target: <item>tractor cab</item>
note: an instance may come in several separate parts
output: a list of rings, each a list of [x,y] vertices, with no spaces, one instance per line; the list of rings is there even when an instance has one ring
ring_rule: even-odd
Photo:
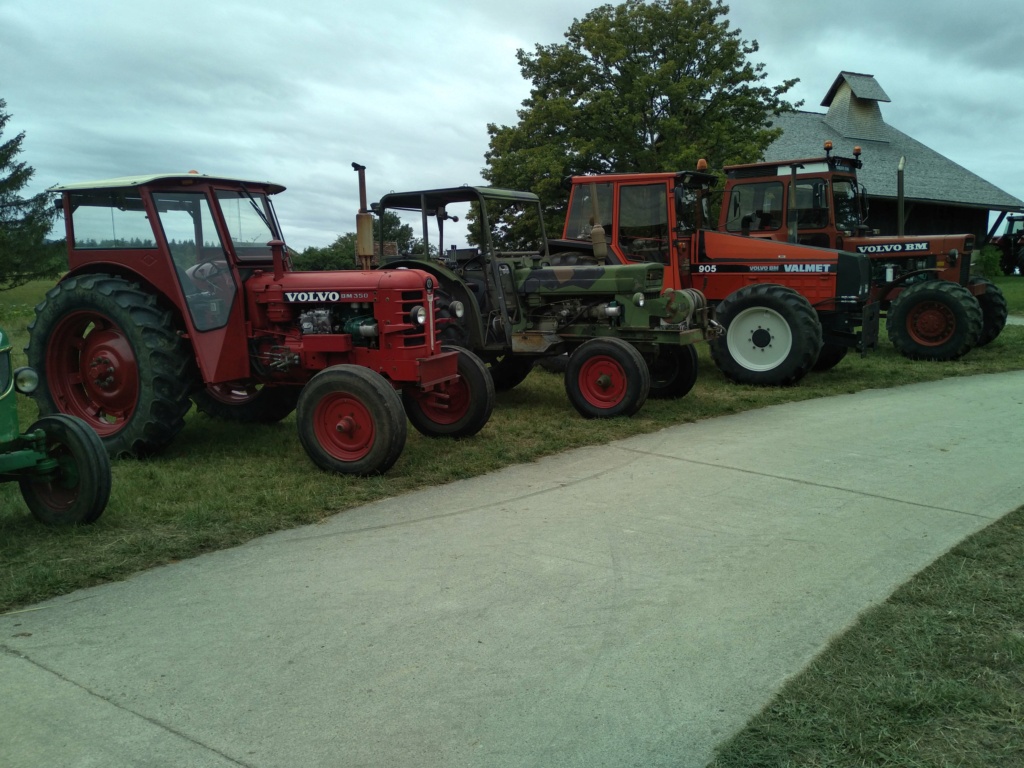
[[[820,247],[838,249],[842,247],[842,238],[865,233],[868,207],[865,187],[857,182],[856,169],[862,167],[860,147],[855,147],[853,158],[833,156],[831,142],[825,142],[825,156],[780,162],[765,162],[725,167],[726,181],[718,228],[727,232],[768,239],[782,240]]]
[[[217,379],[231,379],[249,374],[245,356],[222,354],[226,348],[245,349],[243,302],[237,299],[243,283],[256,269],[271,270],[275,257],[270,242],[283,242],[270,196],[284,190],[279,184],[189,173],[128,177],[52,187],[62,196],[58,204],[65,215],[70,273],[102,269],[110,273],[143,278],[153,290],[176,300],[190,335],[204,342],[196,345],[201,364]]]
[[[442,285],[458,294],[450,297],[460,303],[472,322],[459,324],[482,338],[452,338],[477,349],[503,350],[512,346],[512,332],[524,324],[524,297],[518,294],[516,274],[536,267],[548,254],[539,198],[532,193],[497,188],[464,186],[453,188],[387,194],[371,207],[383,224],[385,212],[393,212],[418,224],[419,236],[408,253],[383,256],[383,266],[391,268],[406,266],[431,269],[439,275]]]

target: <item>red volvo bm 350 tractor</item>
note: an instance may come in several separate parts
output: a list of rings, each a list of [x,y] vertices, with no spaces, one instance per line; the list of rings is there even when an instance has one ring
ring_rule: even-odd
[[[440,345],[434,277],[418,270],[293,272],[270,198],[285,188],[277,184],[189,173],[132,177],[55,187],[65,219],[70,270],[37,307],[26,353],[46,383],[35,394],[41,413],[66,413],[83,419],[98,433],[111,455],[148,455],[164,449],[184,426],[183,418],[194,400],[199,410],[214,417],[252,422],[274,423],[296,410],[299,440],[313,462],[323,470],[360,475],[382,473],[392,466],[404,448],[408,420],[424,435],[462,437],[475,434],[486,424],[494,405],[494,388],[484,364],[470,351]]]

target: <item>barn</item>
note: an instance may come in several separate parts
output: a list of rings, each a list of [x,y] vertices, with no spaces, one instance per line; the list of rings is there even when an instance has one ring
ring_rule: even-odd
[[[897,234],[898,169],[901,158],[906,158],[904,177],[904,230],[906,234],[972,233],[983,243],[989,232],[990,212],[996,215],[994,229],[1008,213],[1024,210],[1023,202],[885,122],[880,104],[891,100],[872,75],[844,71],[839,74],[821,103],[828,112],[797,111],[780,115],[771,121],[784,132],[765,152],[765,161],[779,161],[820,155],[825,140],[831,140],[837,155],[852,156],[854,146],[861,147],[864,166],[858,172],[859,181],[866,187],[870,208],[869,224],[883,234]]]

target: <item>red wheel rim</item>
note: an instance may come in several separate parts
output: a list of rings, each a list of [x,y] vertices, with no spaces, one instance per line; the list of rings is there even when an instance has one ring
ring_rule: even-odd
[[[374,421],[370,412],[361,401],[349,394],[339,393],[326,395],[317,403],[313,416],[313,427],[319,445],[334,458],[343,461],[354,461],[364,458],[372,449],[376,434]]]
[[[922,302],[913,308],[907,319],[907,327],[908,333],[915,343],[925,346],[938,346],[949,340],[956,327],[956,319],[954,314],[948,306],[940,302]]]
[[[102,315],[89,312],[78,312],[63,318],[52,333],[46,355],[47,381],[59,411],[82,418],[102,437],[112,435],[121,429],[134,412],[138,399],[139,381],[137,360],[130,343],[120,328]]]
[[[32,482],[32,489],[38,501],[54,512],[65,512],[73,507],[79,495],[79,473],[78,466],[69,450],[63,444],[50,442],[48,446],[48,455],[58,462],[59,467],[56,480]]]
[[[417,400],[421,410],[428,419],[436,424],[451,425],[456,423],[465,416],[470,406],[470,391],[463,376],[459,376],[456,380],[450,382],[442,389],[436,389],[418,396]]]
[[[600,408],[609,408],[618,405],[626,395],[628,383],[624,369],[615,359],[607,356],[593,356],[581,366],[577,380],[581,394],[590,405]]]

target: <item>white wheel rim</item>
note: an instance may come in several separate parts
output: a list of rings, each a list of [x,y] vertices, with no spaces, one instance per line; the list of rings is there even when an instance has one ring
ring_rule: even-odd
[[[738,364],[750,371],[766,371],[774,369],[783,363],[790,353],[793,345],[793,334],[788,324],[780,313],[764,307],[755,307],[741,311],[730,323],[726,333],[726,340],[729,353]]]

